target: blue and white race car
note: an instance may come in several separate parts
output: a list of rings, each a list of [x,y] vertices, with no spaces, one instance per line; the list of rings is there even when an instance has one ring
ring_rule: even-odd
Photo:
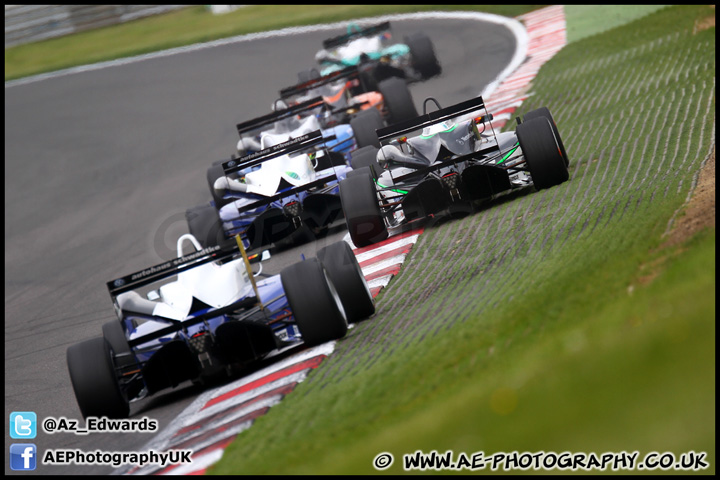
[[[320,95],[300,101],[291,103],[282,98],[275,102],[273,112],[236,125],[239,138],[236,147],[235,157],[240,157],[259,151],[266,147],[262,143],[280,143],[316,130],[321,130],[326,138],[334,137],[326,145],[328,150],[338,152],[346,155],[358,147],[350,122],[327,122],[330,107]],[[385,125],[380,121],[371,123],[376,129]]]
[[[204,246],[217,245],[239,234],[245,247],[250,250],[273,244],[277,247],[311,240],[343,215],[338,192],[338,183],[351,169],[342,156],[336,157],[326,147],[327,142],[334,141],[334,137],[326,137],[319,129],[275,145],[276,136],[263,136],[263,150],[237,159],[232,159],[221,164],[223,172],[211,185],[215,202],[188,209],[186,215],[189,230]],[[218,198],[222,199],[222,203],[218,204]]]
[[[410,81],[424,80],[440,74],[442,70],[431,41],[424,33],[418,33],[406,37],[404,43],[393,43],[389,21],[363,28],[355,24],[348,25],[346,34],[330,38],[323,42],[323,49],[317,52],[315,58],[322,68],[319,74],[323,75],[356,64],[369,73],[369,77],[374,78],[376,82],[392,77],[400,77]]]
[[[77,401],[83,417],[100,417],[123,418],[129,416],[131,403],[189,380],[201,385],[205,380],[234,374],[259,360],[271,357],[301,343],[311,346],[342,338],[347,332],[348,324],[368,318],[375,312],[374,302],[354,255],[347,242],[337,242],[319,250],[317,256],[286,267],[279,275],[265,277],[252,271],[249,258],[239,242],[202,249],[192,234],[179,237],[177,258],[111,281],[107,285],[118,318],[103,325],[101,336],[70,346],[67,351],[67,365]],[[183,256],[183,245],[189,241],[196,251]]]

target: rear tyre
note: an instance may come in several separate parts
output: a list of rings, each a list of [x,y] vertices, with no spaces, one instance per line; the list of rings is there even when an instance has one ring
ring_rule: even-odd
[[[321,263],[316,257],[289,266],[281,271],[281,282],[289,305],[298,328],[305,344],[309,346],[317,345],[341,338],[346,334],[348,327],[346,316],[342,302],[338,294]]]
[[[413,67],[420,75],[423,80],[427,79],[436,75],[439,75],[442,71],[439,61],[437,59],[432,43],[429,37],[422,33],[418,33],[413,35],[406,37],[406,43],[410,49],[411,63]]]
[[[558,143],[554,135],[550,121],[544,117],[538,117],[517,125],[516,134],[535,187],[538,190],[552,187],[561,184],[569,179],[568,171]]]
[[[186,218],[188,225],[189,232],[196,238],[203,248],[219,245],[226,240],[221,219],[216,208],[209,204],[204,204],[186,210]]]
[[[381,174],[382,170],[377,161],[377,154],[379,150],[377,147],[369,145],[352,152],[350,162],[353,171],[361,170],[364,167],[371,167],[376,177]]]
[[[104,323],[102,327],[103,336],[109,344],[115,355],[115,363],[118,368],[126,367],[135,363],[130,346],[129,345],[121,324],[116,320]]]
[[[394,77],[382,81],[378,83],[378,90],[383,96],[384,105],[388,112],[387,122],[390,124],[397,123],[417,117],[418,113],[409,89],[405,80],[401,78]]]
[[[346,178],[339,183],[339,191],[346,222],[350,236],[355,246],[362,247],[382,241],[388,237],[388,231],[378,202],[375,184],[369,168],[365,167],[356,174]]]
[[[366,110],[361,111],[350,120],[350,124],[358,148],[369,146],[373,146],[379,149],[380,145],[376,130],[385,126],[380,113],[376,108],[371,108]]]
[[[73,387],[79,407],[84,418],[92,416],[99,417],[106,416],[110,418],[126,418],[129,413],[129,404],[121,390],[115,372],[112,348],[104,337],[95,338],[70,346],[67,351],[67,364]]]
[[[365,278],[354,254],[348,243],[344,241],[340,241],[318,250],[317,257],[325,268],[342,301],[348,322],[353,323],[370,317],[375,311],[375,305]]]
[[[211,194],[216,207],[218,209],[227,204],[232,202],[234,200],[232,198],[226,199],[221,195],[217,193],[214,187],[215,181],[220,178],[225,176],[224,170],[221,163],[218,164],[214,164],[207,169],[206,176],[209,188]]]
[[[552,115],[547,107],[541,107],[526,114],[523,119],[525,121],[540,117],[544,117],[549,120],[561,151],[563,157],[565,162],[566,166],[569,166],[569,159],[566,152],[562,139],[557,128],[556,124]]]
[[[359,75],[360,79],[360,87],[353,91],[353,94],[355,95],[363,93],[378,91],[378,82],[374,74],[374,66],[371,64],[366,64],[360,63],[358,66]]]

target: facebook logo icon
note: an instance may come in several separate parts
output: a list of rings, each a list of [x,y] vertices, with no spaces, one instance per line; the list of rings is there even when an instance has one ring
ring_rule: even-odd
[[[31,439],[36,437],[37,429],[37,418],[35,412],[12,412],[10,415],[10,437],[16,439]]]
[[[33,444],[12,444],[10,447],[10,466],[12,470],[21,471],[36,470],[36,457],[37,447]]]

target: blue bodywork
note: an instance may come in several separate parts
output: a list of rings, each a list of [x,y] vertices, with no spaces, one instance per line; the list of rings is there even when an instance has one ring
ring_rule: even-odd
[[[346,124],[342,124],[337,126],[321,130],[323,138],[330,138],[324,144],[327,150],[342,153],[345,158],[346,164],[316,172],[318,179],[335,174],[337,179],[327,181],[327,186],[321,193],[304,191],[288,195],[240,214],[237,209],[267,199],[261,195],[227,190],[222,199],[233,200],[221,207],[218,211],[226,237],[231,238],[240,233],[245,247],[249,249],[253,247],[252,242],[248,240],[245,233],[252,223],[262,214],[271,209],[282,211],[284,206],[296,202],[303,204],[309,196],[321,194],[339,197],[338,182],[343,179],[352,168],[347,164],[350,156],[350,152],[356,149],[356,143],[352,127]],[[287,192],[293,188],[286,188],[276,193],[280,194]],[[261,168],[256,166],[251,169]]]

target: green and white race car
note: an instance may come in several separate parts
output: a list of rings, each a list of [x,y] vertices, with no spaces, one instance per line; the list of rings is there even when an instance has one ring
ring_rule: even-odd
[[[353,169],[339,185],[342,206],[350,236],[356,247],[363,247],[388,238],[388,229],[436,215],[456,211],[468,211],[465,207],[481,201],[491,200],[515,191],[528,188],[547,189],[569,180],[567,154],[552,115],[545,106],[526,114],[514,132],[496,133],[492,126],[492,115],[487,112],[482,97],[476,97],[446,108],[424,114],[415,119],[376,130],[382,148],[365,147],[352,153],[351,164]]]
[[[389,21],[378,24],[363,28],[355,24],[348,25],[346,34],[330,38],[323,42],[323,49],[317,52],[315,58],[322,68],[318,75],[324,75],[351,66],[359,66],[366,74],[368,78],[373,79],[376,83],[391,77],[404,78],[408,81],[420,81],[440,74],[442,70],[430,38],[421,32],[405,37],[405,43],[393,43]],[[301,82],[308,79],[316,73],[311,70],[299,73]]]

